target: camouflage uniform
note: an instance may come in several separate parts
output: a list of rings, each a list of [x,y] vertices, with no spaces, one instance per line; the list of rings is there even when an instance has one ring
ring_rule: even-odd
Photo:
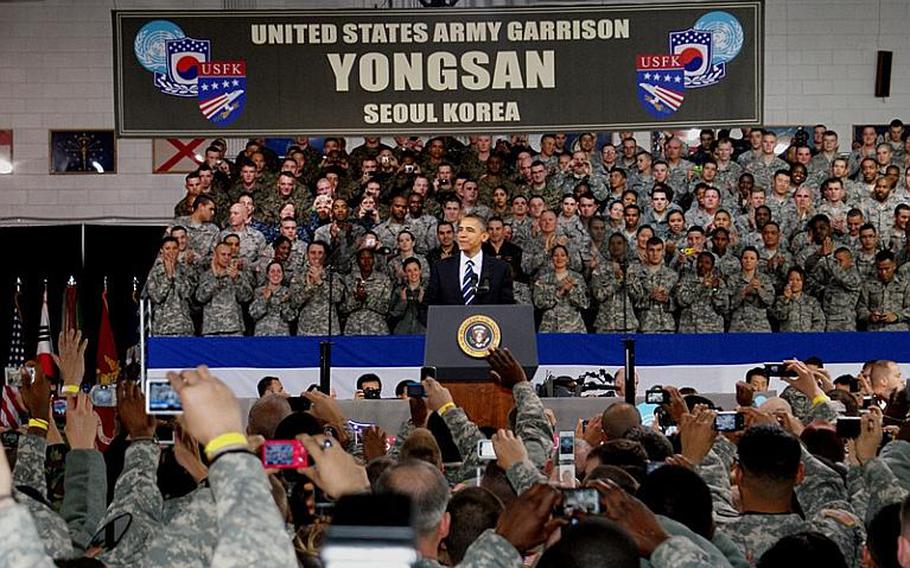
[[[252,267],[258,262],[265,252],[267,248],[267,244],[264,235],[259,231],[247,226],[239,231],[236,231],[229,227],[220,232],[216,241],[221,242],[226,237],[231,234],[237,234],[240,239],[239,258],[243,260],[246,267]]]
[[[789,299],[782,295],[776,299],[771,312],[780,323],[780,332],[818,332],[825,331],[826,323],[824,313],[818,300],[804,292]]]
[[[293,309],[299,311],[297,336],[322,336],[329,335],[329,320],[331,320],[332,334],[340,334],[341,324],[338,314],[338,306],[344,298],[344,282],[335,274],[327,274],[320,284],[311,284],[306,281],[306,267],[292,279],[290,286],[291,301]],[[332,312],[329,316],[329,276],[332,280]]]
[[[126,513],[132,516],[131,523],[116,547],[101,554],[99,558],[109,566],[130,566],[140,564],[151,538],[160,528],[163,499],[157,484],[157,473],[160,451],[158,444],[153,439],[133,441],[126,451],[123,469],[115,485],[114,497],[101,524],[106,524],[119,515]]]
[[[761,155],[758,155],[749,163],[744,165],[745,171],[753,175],[756,187],[761,187],[770,193],[772,185],[774,174],[777,170],[789,170],[789,165],[783,160],[776,156],[767,164]]]
[[[195,287],[194,274],[187,266],[177,262],[174,277],[168,277],[165,270],[164,264],[159,258],[153,266],[147,279],[145,291],[152,302],[153,313],[152,322],[152,335],[161,336],[193,336],[194,328],[191,316],[191,303]]]
[[[217,512],[214,495],[210,487],[203,486],[183,497],[165,500],[161,524],[151,537],[146,550],[142,566],[150,568],[205,568],[212,565],[212,559],[218,540]]]
[[[288,202],[293,203],[295,207],[295,212],[299,215],[311,208],[314,200],[309,190],[305,187],[299,184],[295,184],[294,188],[289,196],[282,196],[276,188],[271,189],[255,200],[257,213],[257,217],[266,223],[271,224],[278,224],[281,220],[279,216],[280,209]]]
[[[457,470],[446,470],[446,476],[450,484],[454,485],[472,478],[476,473],[477,468],[485,466],[477,454],[477,443],[485,437],[478,428],[468,417],[463,408],[455,407],[445,412],[441,417],[447,426],[463,460],[461,465]]]
[[[768,277],[756,270],[755,276],[760,280],[760,290],[744,297],[742,291],[748,283],[742,275],[733,279],[729,283],[731,303],[731,323],[729,331],[734,332],[770,332],[771,330],[768,318],[768,310],[773,304],[775,297],[773,285]]]
[[[526,249],[528,244],[532,238],[531,232],[532,230],[533,220],[530,216],[526,216],[520,220],[513,218],[506,220],[511,223],[512,229],[512,237],[511,241],[523,249]]]
[[[863,204],[862,208],[865,221],[875,226],[878,235],[883,236],[890,234],[890,231],[894,224],[894,213],[896,206],[903,201],[893,192],[882,202],[870,197],[863,200]]]
[[[257,288],[253,294],[253,300],[249,307],[249,315],[255,322],[254,336],[286,336],[290,335],[289,323],[295,319],[296,313],[291,304],[288,286],[281,285],[273,291],[268,299],[263,296],[266,285]]]
[[[253,291],[252,284],[252,275],[246,271],[240,271],[235,279],[228,275],[217,276],[209,269],[201,276],[199,284],[196,290],[196,300],[203,305],[203,318],[202,335],[243,335],[244,325],[241,304],[251,300]]]
[[[342,309],[347,315],[344,331],[346,335],[389,335],[389,329],[385,319],[390,308],[391,284],[387,276],[375,270],[365,279],[361,278],[359,270],[355,269],[351,274],[344,278],[344,284],[345,294]],[[362,279],[366,293],[366,299],[362,301],[358,300],[355,295],[357,284]]]
[[[738,188],[739,178],[743,172],[743,167],[735,161],[731,161],[726,168],[721,168],[719,163],[714,185],[720,190],[722,207],[729,208],[732,214],[739,210],[740,206],[740,197]]]
[[[605,261],[597,266],[591,274],[591,294],[598,304],[598,310],[594,325],[597,333],[626,332],[631,332],[638,329],[638,321],[635,315],[633,303],[621,281],[621,276],[617,277],[614,263]]]
[[[639,311],[640,333],[671,333],[675,331],[676,326],[673,314],[675,307],[675,301],[672,292],[678,280],[677,274],[673,270],[661,264],[656,271],[647,266],[639,265],[628,268],[628,276],[629,294]],[[658,287],[662,287],[668,294],[668,301],[664,303],[652,298],[650,293]]]
[[[820,258],[809,274],[811,284],[819,289],[816,295],[820,296],[822,309],[826,318],[826,331],[856,331],[856,307],[862,282],[861,276],[854,265],[847,269],[842,268],[832,254]]]
[[[251,566],[290,567],[298,566],[292,543],[285,529],[285,525],[272,496],[271,489],[259,459],[252,454],[241,452],[221,455],[210,467],[208,477],[215,499],[219,539],[210,565],[227,568],[247,568]]]
[[[704,279],[695,274],[688,274],[681,279],[675,292],[677,305],[681,307],[679,326],[679,333],[722,333],[724,329],[724,317],[728,311],[729,295],[726,285],[721,278],[719,287],[708,286]]]
[[[436,237],[438,222],[437,217],[426,213],[416,219],[409,214],[406,216],[405,225],[416,229],[415,236],[416,240],[418,233],[424,235],[419,241],[415,241],[414,246],[417,253],[424,254],[438,246],[437,235]]]
[[[31,514],[40,539],[39,544],[44,544],[44,553],[55,558],[70,558],[75,555],[68,526],[62,517],[51,508],[47,499],[47,483],[45,475],[45,464],[47,444],[45,438],[29,434],[24,434],[19,437],[17,460],[12,476],[13,493],[17,501],[23,504],[26,511]],[[8,533],[4,533],[3,540],[9,539]]]
[[[890,282],[884,283],[877,279],[865,281],[862,286],[857,306],[857,319],[868,323],[868,331],[906,331],[910,322],[910,284],[894,276]],[[872,311],[887,312],[894,312],[897,316],[897,320],[893,323],[874,323],[869,320]]]
[[[597,200],[602,200],[607,197],[608,189],[608,184],[605,178],[595,173],[590,175],[578,176],[570,172],[563,173],[559,172],[551,177],[550,184],[558,188],[561,194],[560,199],[565,195],[574,193],[575,187],[582,183],[587,183],[591,191]],[[553,208],[558,207],[554,204]]]
[[[848,501],[844,485],[838,474],[825,466],[803,448],[804,480],[795,490],[805,516],[794,513],[769,514],[753,513],[740,515],[733,506],[729,477],[729,466],[714,452],[719,444],[715,443],[715,447],[698,467],[698,471],[705,480],[711,490],[718,530],[731,538],[741,549],[748,560],[755,562],[782,537],[805,531],[817,531],[832,539],[839,547],[849,567],[857,564],[865,534],[863,524],[856,516]]]
[[[533,386],[530,381],[523,381],[515,384],[512,389],[516,412],[514,432],[524,443],[531,463],[538,468],[543,468],[552,454],[553,448],[553,429],[544,412],[544,407]]]
[[[487,529],[468,548],[458,568],[522,568],[523,564],[522,557],[512,544],[503,537],[496,533],[494,529]],[[413,568],[442,568],[442,564],[435,560],[427,558],[422,558],[413,564]]]
[[[386,265],[386,271],[388,276],[394,287],[405,284],[406,278],[404,274],[404,270],[403,263],[410,258],[414,258],[419,261],[421,270],[421,278],[422,282],[427,283],[430,277],[430,266],[425,256],[416,253],[411,255],[407,258],[403,259],[398,255],[390,259]]]
[[[0,542],[0,560],[3,566],[13,568],[23,567],[36,568],[55,568],[56,564],[51,560],[54,554],[45,548],[47,541],[40,533],[27,507],[14,502],[7,501],[0,505],[0,534],[4,535]]]
[[[171,226],[183,226],[187,231],[187,248],[195,252],[197,256],[203,259],[210,259],[212,250],[218,241],[219,229],[214,223],[197,223],[189,216],[185,216],[176,218]]]
[[[556,293],[562,281],[557,279],[555,271],[549,271],[540,275],[534,283],[532,295],[535,307],[544,311],[539,329],[540,333],[587,333],[580,311],[588,308],[589,300],[584,279],[579,273],[569,270],[565,278],[571,278],[576,283],[566,295]]]

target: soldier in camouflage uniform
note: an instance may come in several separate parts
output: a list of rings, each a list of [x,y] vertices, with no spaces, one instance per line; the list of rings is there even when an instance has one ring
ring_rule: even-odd
[[[820,332],[825,330],[826,324],[824,313],[818,300],[805,291],[805,273],[800,267],[791,267],[787,275],[787,283],[783,290],[782,295],[778,296],[772,308],[771,313],[780,323],[780,332]]]
[[[555,244],[551,253],[552,269],[540,275],[534,283],[532,295],[535,307],[543,311],[539,332],[544,333],[586,333],[587,331],[580,311],[587,309],[590,304],[584,279],[580,274],[568,269],[568,249],[564,246]]]
[[[876,257],[876,279],[863,283],[857,307],[857,319],[861,322],[866,323],[869,331],[906,331],[910,326],[910,284],[895,276],[896,264],[894,256],[890,251],[882,251]]]
[[[598,310],[594,325],[596,333],[632,332],[638,329],[638,321],[634,311],[634,304],[623,281],[623,269],[619,262],[608,260],[595,267],[591,276],[591,295],[598,304]],[[614,235],[610,237],[611,244],[615,238],[622,241],[622,246],[626,246],[625,239],[620,235]]]
[[[629,295],[638,309],[640,326],[639,331],[643,333],[673,333],[676,328],[674,317],[675,303],[672,292],[678,280],[677,274],[663,263],[664,255],[664,243],[659,237],[652,237],[647,244],[647,264],[630,267],[628,273]]]
[[[744,165],[746,171],[753,175],[755,185],[763,188],[770,193],[772,185],[772,179],[779,170],[789,170],[789,165],[777,156],[775,152],[777,137],[773,132],[768,131],[763,134],[761,144],[761,154],[754,157],[752,161]]]
[[[236,203],[230,207],[229,226],[218,234],[217,241],[221,243],[228,235],[235,234],[240,238],[239,258],[243,261],[243,268],[251,268],[259,261],[267,247],[264,235],[259,231],[248,226],[249,213],[244,205]]]
[[[297,335],[306,336],[321,336],[339,334],[341,330],[341,323],[338,313],[338,306],[344,298],[344,284],[341,278],[325,267],[326,249],[320,242],[313,242],[307,248],[307,261],[302,271],[293,277],[290,287],[291,298],[293,309],[298,311],[298,326]],[[329,300],[331,291],[331,303]]]
[[[280,223],[279,212],[284,204],[290,202],[294,204],[296,211],[303,212],[309,210],[313,203],[313,199],[308,189],[298,183],[293,174],[289,172],[282,172],[278,177],[274,188],[262,194],[256,199],[257,207],[257,217],[262,221],[268,224],[275,225]]]
[[[821,257],[810,272],[809,281],[810,285],[817,289],[816,295],[821,298],[821,304],[826,320],[826,331],[856,331],[856,306],[862,284],[862,279],[852,260],[852,254],[848,248],[842,247],[835,251],[833,255],[829,254]]]
[[[390,307],[391,283],[386,275],[374,269],[374,252],[369,249],[361,249],[357,255],[358,266],[344,280],[345,295],[342,309],[347,315],[344,330],[346,335],[388,335],[389,329],[386,320]]]
[[[254,336],[285,336],[290,335],[289,323],[296,317],[296,312],[293,308],[290,299],[290,292],[287,286],[283,285],[284,274],[282,266],[278,261],[272,261],[267,268],[267,282],[253,292],[253,300],[249,307],[249,315],[255,321]]]
[[[742,270],[739,276],[733,278],[728,284],[730,290],[731,304],[731,322],[729,332],[757,331],[770,332],[771,330],[768,318],[768,309],[773,305],[775,294],[772,282],[767,276],[758,270],[758,252],[752,247],[746,247],[741,254],[741,264]]]
[[[211,268],[202,274],[195,295],[197,301],[203,305],[203,335],[242,335],[244,328],[241,304],[251,300],[253,291],[252,276],[249,272],[241,270],[236,261],[230,260],[230,246],[223,243],[216,246]]]
[[[161,246],[161,253],[152,268],[147,279],[145,291],[146,296],[151,299],[153,312],[152,335],[191,336],[194,332],[190,303],[193,298],[195,286],[195,274],[185,265],[177,261],[177,241],[172,237],[165,237]]]
[[[718,531],[733,539],[748,560],[755,561],[781,537],[810,530],[820,532],[836,542],[848,565],[856,565],[865,534],[862,521],[858,519],[849,503],[842,479],[803,448],[797,438],[775,426],[762,425],[749,428],[739,444],[737,471],[741,494],[749,495],[749,501],[743,503],[748,514],[742,514],[733,506],[730,478],[733,456],[738,453],[724,437],[718,436],[713,448],[696,468],[711,489]],[[805,515],[790,512],[790,504],[794,492]],[[798,467],[802,460],[805,482],[797,485]],[[761,512],[750,511],[749,507],[761,507]],[[767,486],[774,486],[772,493]]]
[[[696,272],[684,275],[680,280],[675,291],[676,303],[680,308],[679,333],[722,333],[724,329],[724,318],[728,309],[729,295],[725,282],[715,270],[714,256],[706,251],[698,254],[696,262]]]
[[[192,215],[179,217],[174,220],[172,227],[179,226],[186,228],[188,238],[187,249],[193,252],[193,256],[203,261],[210,258],[212,249],[217,242],[219,231],[217,226],[212,222],[215,214],[215,203],[211,198],[205,195],[200,195],[194,202]],[[192,264],[197,260],[192,258],[187,260]]]

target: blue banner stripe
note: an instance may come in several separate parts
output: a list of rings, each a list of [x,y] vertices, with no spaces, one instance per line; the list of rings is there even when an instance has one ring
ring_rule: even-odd
[[[805,333],[621,335],[613,334],[538,334],[538,363],[548,365],[615,365],[623,362],[622,337],[633,337],[636,341],[636,362],[640,365],[725,365],[777,361],[792,357],[804,358],[815,355],[830,363],[849,363],[881,358],[910,362],[910,332],[859,333]],[[186,368],[205,363],[211,367],[288,368],[318,367],[319,362],[319,343],[324,338],[302,337],[267,337],[175,338],[153,337],[148,342],[148,368]],[[413,367],[423,365],[424,336],[351,337],[333,337],[332,365],[340,367]]]

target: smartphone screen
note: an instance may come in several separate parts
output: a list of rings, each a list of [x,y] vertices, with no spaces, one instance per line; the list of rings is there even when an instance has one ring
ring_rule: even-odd
[[[560,462],[566,461],[574,463],[575,455],[574,449],[575,449],[575,431],[559,431],[559,458]]]
[[[477,450],[479,459],[484,460],[495,460],[497,457],[493,445],[492,440],[479,440],[478,443]]]
[[[146,387],[146,409],[148,414],[162,414],[167,415],[178,414],[182,414],[182,403],[178,395],[171,386],[167,379],[148,379]]]

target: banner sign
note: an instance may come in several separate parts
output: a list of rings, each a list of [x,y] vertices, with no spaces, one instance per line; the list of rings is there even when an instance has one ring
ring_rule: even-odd
[[[637,130],[691,126],[748,126],[762,123],[763,79],[763,17],[761,0],[727,2],[480,9],[216,11],[113,11],[116,126],[119,137],[175,137],[233,135],[362,134],[457,134],[488,131]]]

